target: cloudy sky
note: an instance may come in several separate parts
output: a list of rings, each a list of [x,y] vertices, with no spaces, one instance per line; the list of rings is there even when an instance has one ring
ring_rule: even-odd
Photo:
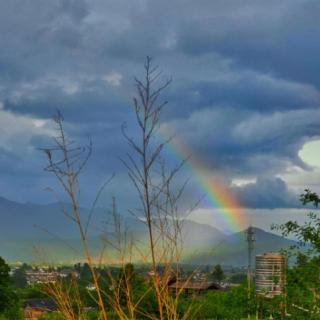
[[[198,0],[155,1],[149,0],[124,1],[120,0],[11,0],[0,2],[0,195],[16,201],[45,203],[53,200],[51,195],[43,189],[55,186],[54,180],[43,171],[45,159],[38,149],[46,144],[55,132],[50,119],[58,107],[64,115],[68,132],[76,140],[83,142],[89,134],[94,142],[94,153],[82,180],[83,196],[85,204],[94,195],[99,185],[113,173],[117,175],[104,194],[107,200],[112,194],[131,203],[134,198],[128,182],[126,170],[118,160],[129,150],[121,133],[121,124],[126,122],[131,131],[135,130],[132,103],[134,76],[141,77],[144,59],[148,54],[173,81],[164,96],[170,102],[162,116],[162,125],[173,130],[188,147],[214,175],[221,177],[249,213],[270,212],[270,222],[276,213],[299,208],[298,195],[307,187],[320,191],[320,118],[320,43],[318,38],[320,29],[320,2],[308,0],[258,1]],[[198,216],[211,207],[207,202],[200,205]],[[191,181],[191,192],[197,192],[196,182]]]

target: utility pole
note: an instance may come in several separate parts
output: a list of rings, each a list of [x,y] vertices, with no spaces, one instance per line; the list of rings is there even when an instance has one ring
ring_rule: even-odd
[[[253,227],[250,225],[247,230],[246,235],[246,239],[248,246],[248,260],[247,273],[248,293],[248,319],[250,319],[250,305],[251,297],[252,277],[252,255],[254,247],[255,237],[255,233]]]

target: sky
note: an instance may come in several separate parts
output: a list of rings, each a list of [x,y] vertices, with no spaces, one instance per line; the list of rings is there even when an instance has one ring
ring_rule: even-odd
[[[132,98],[135,94],[134,77],[143,77],[143,64],[147,55],[161,68],[164,77],[172,77],[173,81],[162,97],[169,101],[161,117],[161,126],[173,132],[205,166],[196,170],[209,172],[232,192],[248,213],[260,221],[260,225],[273,221],[284,212],[296,214],[300,210],[299,196],[306,187],[320,192],[320,43],[318,39],[320,27],[320,2],[308,0],[259,1],[199,0],[154,1],[150,0],[125,1],[121,0],[12,0],[0,2],[0,195],[19,202],[47,203],[56,199],[46,188],[58,189],[54,179],[44,171],[45,157],[38,149],[47,145],[56,131],[50,119],[58,108],[63,113],[68,134],[81,144],[90,136],[93,142],[93,154],[81,180],[83,202],[87,204],[93,199],[100,185],[114,173],[115,177],[104,193],[102,203],[107,203],[112,195],[129,206],[134,204],[136,197],[129,183],[126,169],[119,160],[129,151],[121,131],[121,125],[125,122],[133,135],[137,134],[132,107]],[[214,223],[215,210],[205,200],[193,214],[194,219]],[[202,190],[193,179],[194,171],[186,169],[182,173],[192,179],[187,193],[201,197]],[[165,153],[172,164],[178,159],[169,150]]]

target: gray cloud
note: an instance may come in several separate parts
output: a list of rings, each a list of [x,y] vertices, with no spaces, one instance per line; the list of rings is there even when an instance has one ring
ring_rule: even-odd
[[[320,109],[314,109],[279,111],[268,114],[230,108],[219,108],[215,107],[193,113],[189,118],[181,120],[175,120],[163,125],[163,131],[169,132],[173,135],[178,134],[183,140],[187,141],[192,151],[199,157],[206,160],[209,167],[222,169],[227,174],[254,176],[267,173],[275,175],[291,166],[296,166],[306,169],[305,165],[298,156],[298,152],[306,141],[320,135]]]
[[[238,187],[233,187],[232,190],[239,200],[244,207],[253,208],[267,208],[271,209],[278,208],[295,208],[300,206],[299,199],[297,195],[290,191],[284,181],[279,178],[271,178],[259,177],[255,183],[250,183],[244,186]]]
[[[252,1],[238,2],[232,1],[225,5],[216,5],[212,3],[212,14],[202,16],[201,14],[185,21],[178,36],[178,46],[188,54],[196,55],[217,52],[234,60],[235,64],[261,70],[265,72],[273,72],[282,77],[311,82],[319,85],[319,76],[314,67],[319,61],[319,55],[320,47],[318,42],[312,39],[316,39],[318,31],[319,5],[318,1],[284,1],[280,2],[274,1],[263,2],[259,1]]]
[[[297,155],[304,142],[320,136],[319,73],[315,66],[319,65],[320,47],[317,40],[319,25],[319,3],[315,1],[215,1],[205,0],[196,3],[190,0],[177,2],[142,0],[134,2],[93,0],[30,1],[12,0],[0,4],[0,43],[0,99],[2,119],[0,169],[5,182],[0,187],[0,192],[14,199],[19,184],[23,190],[21,197],[36,199],[36,192],[22,185],[48,185],[46,175],[37,171],[43,165],[35,148],[47,143],[52,128],[48,120],[57,108],[61,109],[67,121],[68,132],[82,144],[90,134],[94,141],[95,152],[85,177],[90,190],[113,172],[118,173],[119,178],[112,188],[117,192],[123,189],[125,170],[117,159],[128,151],[120,131],[121,124],[126,121],[132,135],[136,134],[133,115],[129,108],[134,93],[133,76],[142,74],[142,64],[146,55],[151,55],[168,76],[173,75],[174,82],[165,94],[170,103],[163,115],[163,128],[176,133],[209,168],[221,171],[229,182],[237,178],[258,178],[257,183],[238,190],[239,197],[243,198],[256,187],[256,206],[270,206],[270,202],[260,196],[262,191],[281,206],[290,205],[290,201],[280,202],[272,192],[272,184],[287,199],[291,195],[284,184],[275,177],[294,165],[304,170],[310,170]],[[271,178],[267,181],[262,179],[266,174]],[[20,128],[16,133],[12,127]],[[5,175],[11,172],[11,179]],[[254,202],[246,202],[250,207]],[[45,127],[37,126],[44,122]]]

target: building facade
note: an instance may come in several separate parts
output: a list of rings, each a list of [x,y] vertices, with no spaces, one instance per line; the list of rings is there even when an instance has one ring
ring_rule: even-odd
[[[58,277],[58,273],[53,271],[45,271],[41,269],[39,270],[32,270],[26,271],[27,284],[31,285],[45,283],[54,283],[56,282]]]
[[[285,279],[286,259],[285,255],[278,253],[264,253],[256,256],[256,270],[255,275],[256,293],[272,298],[272,297],[280,295],[284,293],[285,283]]]

